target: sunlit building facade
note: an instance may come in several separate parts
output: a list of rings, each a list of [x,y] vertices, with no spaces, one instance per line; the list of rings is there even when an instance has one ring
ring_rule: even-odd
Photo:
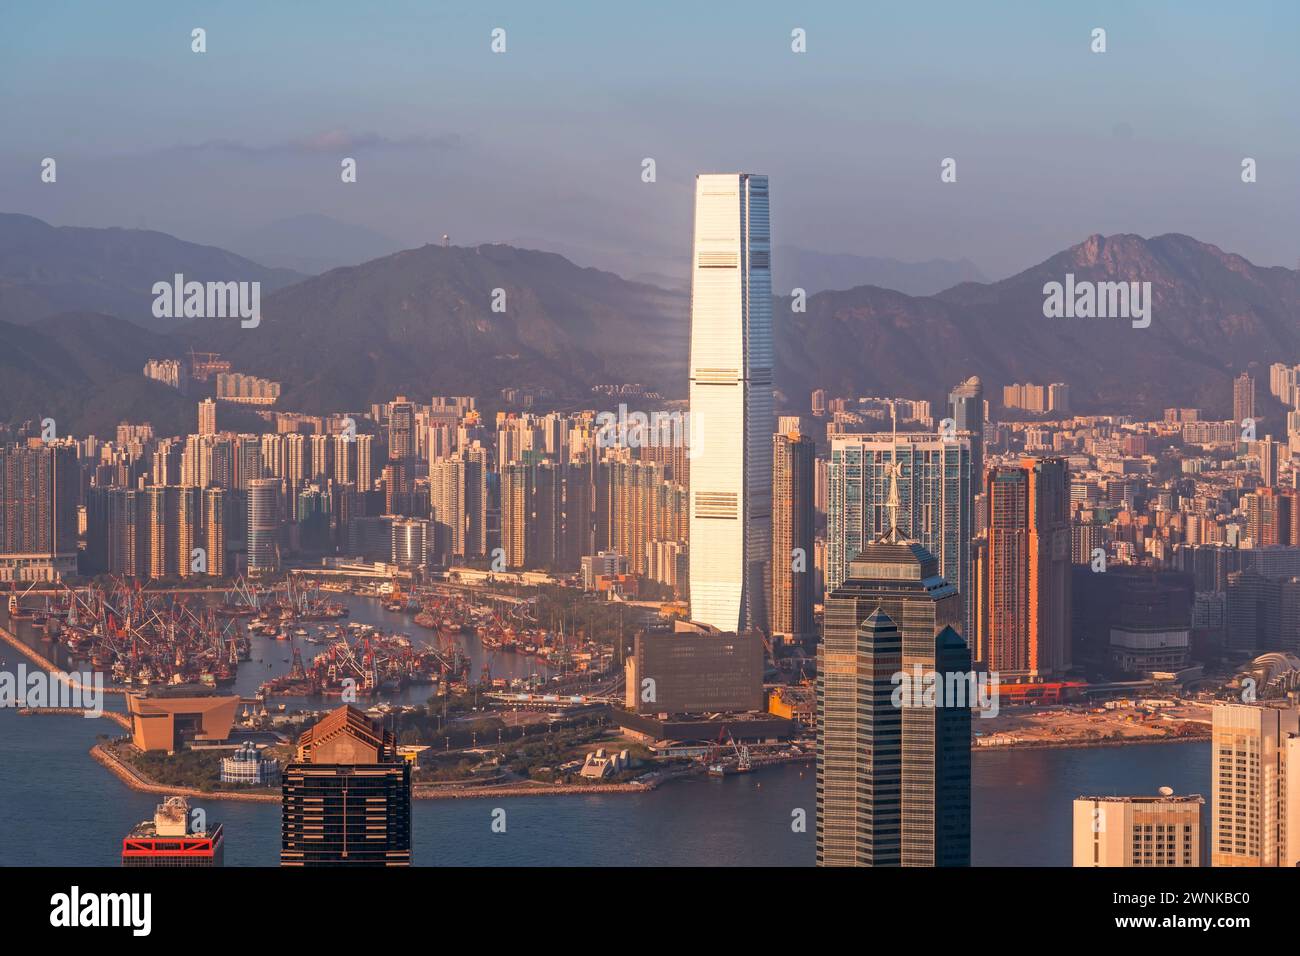
[[[692,267],[690,362],[691,463],[690,468],[690,601],[692,619],[727,631],[767,628],[766,575],[771,546],[771,437],[773,432],[771,271],[768,178],[744,173],[697,176]]]

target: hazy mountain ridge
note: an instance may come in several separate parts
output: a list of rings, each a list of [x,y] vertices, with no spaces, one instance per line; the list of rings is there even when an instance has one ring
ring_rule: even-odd
[[[156,330],[171,331],[174,323],[152,317],[153,284],[160,281],[171,282],[177,272],[194,281],[260,281],[266,293],[302,279],[300,274],[284,269],[270,269],[219,248],[187,242],[157,231],[115,228],[55,227],[33,217],[0,212],[0,321],[26,325],[60,313],[87,311],[110,314]]]
[[[21,326],[0,322],[0,420],[12,422],[39,421],[47,417],[55,419],[56,433],[111,437],[119,421],[152,421],[161,434],[182,427],[190,431],[196,423],[195,402],[166,385],[144,378],[143,367],[150,357],[179,357],[175,341],[111,316],[89,313],[72,313],[52,317],[36,326]]]
[[[192,340],[200,347],[222,352],[241,370],[278,378],[286,385],[280,401],[286,406],[321,412],[389,398],[396,392],[493,394],[505,386],[539,386],[566,397],[583,396],[595,383],[685,380],[685,296],[576,265],[556,254],[492,245],[470,248],[427,245],[352,267],[336,269],[264,298],[261,327],[251,331],[218,319],[196,327]],[[496,289],[502,290],[504,311],[492,310]]]
[[[778,246],[773,251],[773,291],[779,294],[789,294],[794,287],[802,288],[809,294],[832,290],[842,290],[868,285],[894,290],[913,296],[931,295],[964,282],[987,282],[986,278],[974,264],[965,259],[957,260],[934,259],[922,262],[906,262],[890,258],[861,256],[849,254],[817,252],[791,246]]]
[[[323,273],[263,295],[261,324],[246,330],[234,319],[175,320],[156,335],[98,315],[45,320],[35,329],[0,326],[6,372],[4,418],[21,418],[15,407],[77,406],[59,391],[111,388],[125,378],[139,379],[146,358],[184,355],[191,347],[221,352],[240,371],[267,376],[284,384],[279,407],[312,412],[357,409],[392,396],[467,393],[489,398],[508,386],[546,388],[562,401],[591,403],[591,385],[639,382],[673,397],[686,396],[689,295],[577,265],[557,254],[499,245],[468,247],[429,245]],[[980,375],[995,406],[1004,383],[1067,381],[1077,410],[1155,414],[1170,405],[1198,405],[1213,417],[1229,415],[1232,375],[1253,364],[1261,397],[1267,393],[1267,364],[1300,361],[1300,272],[1261,266],[1184,235],[1168,234],[1147,239],[1135,235],[1093,236],[1012,277],[990,283],[963,282],[933,296],[914,296],[872,285],[812,294],[800,314],[786,297],[775,298],[776,382],[794,408],[805,409],[809,390],[824,386],[833,394],[897,394],[942,403],[949,387],[972,374]],[[1154,305],[1150,328],[1134,328],[1126,319],[1044,318],[1044,283],[1063,282],[1069,273],[1078,281],[1150,281]],[[165,268],[142,261],[140,244],[129,237],[137,273],[167,276]],[[45,286],[17,281],[0,301],[37,296]],[[122,281],[83,284],[83,297],[98,288],[111,300]],[[492,310],[497,289],[504,292],[504,312]],[[21,260],[0,247],[0,263]],[[129,230],[92,230],[113,236],[131,236]]]

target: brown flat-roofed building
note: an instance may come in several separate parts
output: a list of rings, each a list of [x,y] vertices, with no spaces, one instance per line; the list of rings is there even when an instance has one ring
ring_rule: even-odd
[[[648,627],[635,635],[634,654],[625,661],[626,701],[628,709],[638,714],[740,713],[762,711],[765,706],[763,683],[764,649],[761,636],[757,632],[729,633],[692,622],[679,622],[672,627]]]
[[[190,741],[221,741],[228,738],[234,722],[239,696],[206,695],[195,693],[166,693],[158,695],[127,695],[126,701],[131,722],[133,744],[142,751],[179,751]]]

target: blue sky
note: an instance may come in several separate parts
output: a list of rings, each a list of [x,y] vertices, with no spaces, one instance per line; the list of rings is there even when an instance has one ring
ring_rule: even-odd
[[[0,207],[62,224],[144,226],[223,245],[276,218],[316,211],[415,245],[449,232],[456,242],[505,241],[557,249],[580,261],[630,273],[671,271],[687,254],[692,179],[698,171],[744,169],[771,175],[777,244],[904,259],[969,258],[992,277],[1010,274],[1096,232],[1185,232],[1261,263],[1295,266],[1300,258],[1300,108],[1296,95],[1300,3],[690,3],[187,2],[74,3],[14,1],[0,15]],[[344,187],[337,176],[342,155],[359,159],[359,182]],[[39,161],[49,155],[60,160],[56,186],[39,183]],[[1259,182],[1244,186],[1238,172],[1245,155],[1259,161]],[[939,183],[939,161],[957,158],[958,183]],[[1107,29],[1107,53],[1088,50],[1093,27]],[[193,27],[207,29],[208,53],[190,52]],[[793,27],[807,30],[808,53],[789,51]],[[507,30],[507,53],[489,51],[492,28]],[[641,183],[642,158],[656,158],[658,182]]]

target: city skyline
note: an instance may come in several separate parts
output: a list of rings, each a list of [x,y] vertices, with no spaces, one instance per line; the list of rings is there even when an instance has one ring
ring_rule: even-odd
[[[20,920],[178,940],[229,928],[293,948],[384,936],[434,910],[410,869],[484,867],[494,900],[558,869],[569,900],[637,899],[592,870],[701,872],[772,883],[765,869],[810,868],[817,903],[839,868],[909,868],[906,878],[861,874],[874,907],[909,927],[971,895],[983,875],[1005,882],[1000,917],[1033,936],[1156,927],[1222,931],[1286,923],[1284,870],[1300,866],[1300,248],[1293,227],[1300,117],[1286,80],[1300,11],[1260,0],[1227,18],[1208,2],[972,8],[943,0],[897,9],[832,4],[805,11],[763,0],[728,9],[425,5],[222,8],[182,0],[119,11],[19,3],[0,48],[9,141],[0,147],[0,868],[26,869],[11,900]],[[570,906],[544,924],[561,932],[590,915]]]

